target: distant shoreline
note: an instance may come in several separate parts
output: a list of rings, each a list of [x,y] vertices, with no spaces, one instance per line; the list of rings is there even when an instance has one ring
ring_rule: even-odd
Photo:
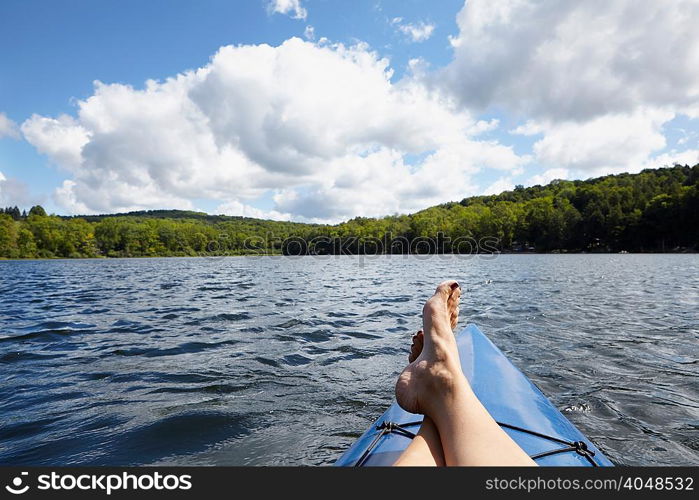
[[[637,174],[620,174],[582,181],[555,180],[545,186],[521,187],[495,195],[471,197],[425,209],[410,215],[391,215],[377,218],[357,217],[335,225],[297,223],[173,210],[160,210],[77,217],[51,216],[38,204],[27,212],[15,207],[0,208],[0,256],[11,259],[183,257],[187,256],[292,255],[468,254],[589,253],[693,253],[699,250],[699,165],[644,170]]]
[[[253,257],[261,258],[268,257],[302,258],[333,257],[345,257],[370,258],[391,256],[392,257],[406,257],[410,256],[417,257],[440,256],[487,257],[501,255],[521,255],[525,256],[540,255],[694,255],[699,254],[698,250],[685,250],[662,252],[655,251],[645,252],[576,252],[570,251],[554,252],[516,251],[504,251],[489,253],[457,254],[457,253],[393,254],[338,254],[304,255],[262,254],[216,255],[180,256],[176,255],[170,256],[131,256],[69,257],[37,258],[8,258],[0,257],[0,262],[62,261],[88,261],[92,260],[99,261],[166,259],[211,259]]]

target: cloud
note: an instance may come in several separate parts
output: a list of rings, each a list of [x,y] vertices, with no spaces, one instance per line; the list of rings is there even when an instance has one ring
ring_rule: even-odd
[[[59,165],[71,171],[78,168],[82,162],[81,150],[90,141],[90,133],[73,118],[67,115],[62,115],[55,119],[41,116],[34,114],[22,124],[21,129],[26,140],[36,147],[39,152],[46,155]]]
[[[408,37],[413,42],[422,42],[428,40],[432,35],[436,26],[432,23],[427,23],[423,21],[420,21],[416,23],[404,23],[402,17],[396,17],[391,20],[391,24],[400,32]]]
[[[605,115],[585,122],[539,123],[527,127],[543,136],[533,144],[534,159],[536,163],[549,168],[542,176],[535,176],[529,182],[544,184],[555,178],[583,178],[625,172],[638,172],[647,168],[656,168],[677,163],[694,165],[699,162],[699,156],[696,149],[691,149],[687,143],[682,144],[686,149],[663,152],[668,148],[667,140],[663,132],[663,125],[671,119],[674,114],[653,108],[630,113]],[[549,174],[559,176],[553,178]]]
[[[268,12],[273,13],[278,13],[290,16],[295,19],[305,20],[307,17],[307,11],[301,4],[301,0],[271,0],[268,4]]]
[[[453,39],[455,50],[454,60],[443,75],[456,95],[468,106],[480,108],[501,104],[536,119],[581,121],[612,113],[630,113],[641,107],[667,108],[680,112],[687,110],[699,111],[699,38],[695,34],[695,25],[699,15],[699,2],[688,0],[661,2],[653,0],[593,0],[582,2],[503,0],[469,0],[457,17],[459,35]]]
[[[476,187],[471,180],[471,175],[483,168],[513,169],[525,161],[517,156],[509,148],[489,142],[466,142],[462,144],[447,145],[427,156],[417,168],[406,163],[404,157],[398,151],[383,148],[365,157],[342,158],[328,166],[337,172],[331,182],[318,184],[306,191],[284,190],[274,198],[280,211],[297,214],[312,221],[337,221],[356,216],[373,216],[412,212],[449,200],[456,200],[471,194],[477,194]]]
[[[270,220],[287,221],[291,220],[291,215],[287,213],[281,213],[275,210],[269,211],[265,211],[242,203],[234,200],[220,205],[216,209],[216,213],[225,215],[236,216]]]
[[[43,203],[44,197],[32,195],[29,190],[27,184],[15,178],[7,177],[0,171],[0,207],[17,206],[21,208]]]
[[[527,185],[531,186],[536,185],[546,185],[554,180],[561,179],[569,179],[570,173],[567,169],[561,168],[554,168],[547,170],[541,174],[533,176],[527,180]]]
[[[527,122],[523,124],[518,126],[514,129],[509,131],[509,133],[514,135],[531,136],[540,134],[544,131],[541,125],[532,120],[528,120]]]
[[[494,131],[499,127],[500,121],[497,119],[492,119],[487,121],[485,120],[479,120],[471,129],[472,134],[477,134]]]
[[[18,130],[17,124],[6,116],[6,114],[0,111],[0,139],[4,137],[9,137],[17,140],[20,136]]]
[[[419,80],[408,75],[394,84],[390,64],[365,45],[315,44],[294,37],[278,46],[260,45],[222,47],[206,66],[158,82],[149,80],[143,88],[96,82],[93,96],[76,102],[76,116],[47,117],[34,115],[21,126],[26,139],[72,176],[54,193],[55,202],[71,213],[115,212],[151,208],[192,208],[191,199],[218,199],[224,212],[252,213],[254,201],[267,193],[277,193],[271,217],[334,221],[358,215],[375,216],[416,210],[473,192],[472,174],[487,168],[516,173],[531,158],[519,156],[510,148],[491,140],[478,140],[479,134],[497,127],[498,121],[476,121],[467,111],[455,109],[452,98],[425,87]],[[422,158],[417,162],[407,161],[412,155]]]
[[[311,41],[315,40],[315,31],[313,26],[309,25],[308,24],[305,28],[304,33],[304,38],[307,40]]]
[[[667,146],[662,126],[678,115],[699,116],[699,38],[694,25],[699,17],[699,1],[679,0],[670,3],[645,0],[566,2],[554,0],[469,0],[457,16],[459,34],[451,39],[455,57],[447,67],[426,77],[436,87],[446,87],[465,109],[476,112],[491,108],[527,120],[512,130],[510,135],[541,136],[533,146],[534,161],[545,167],[560,168],[585,176],[637,170],[650,163]]]
[[[593,174],[602,174],[636,170],[655,152],[663,149],[666,145],[665,137],[661,132],[662,124],[671,119],[673,115],[667,112],[654,110],[641,110],[634,113],[605,115],[582,123],[570,122],[540,125],[544,131],[544,137],[534,144],[533,149],[536,158],[542,165],[560,167],[583,171]]]
[[[513,190],[515,186],[511,177],[502,177],[490,185],[484,190],[483,195],[494,195],[499,194],[505,191]]]
[[[664,166],[671,167],[677,164],[693,166],[699,163],[699,149],[690,149],[683,151],[672,151],[654,157],[648,160],[649,161],[638,170],[642,170],[648,168],[656,168]]]
[[[698,131],[688,131],[679,127],[677,130],[682,134],[682,137],[678,138],[676,142],[678,146],[682,146],[690,143],[690,142],[694,143],[698,143],[697,138],[699,135]]]

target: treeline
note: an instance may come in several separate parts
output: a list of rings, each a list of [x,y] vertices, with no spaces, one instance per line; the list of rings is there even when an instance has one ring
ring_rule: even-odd
[[[220,255],[235,255],[260,252],[259,237],[269,234],[281,239],[278,244],[269,246],[268,252],[281,253],[281,241],[298,233],[299,227],[307,228],[311,225],[233,217],[211,217],[200,213],[198,218],[166,218],[135,213],[131,215],[83,217],[65,217],[41,215],[33,213],[43,211],[42,207],[34,207],[26,217],[15,220],[11,215],[0,213],[0,258],[73,258],[96,257],[142,257]]]
[[[545,186],[521,187],[495,195],[464,198],[461,202],[436,206],[411,215],[386,217],[381,219],[357,218],[336,226],[315,228],[306,235],[307,239],[319,241],[322,246],[337,249],[338,240],[343,243],[343,251],[356,249],[356,253],[372,250],[374,241],[382,241],[384,249],[405,252],[405,241],[410,242],[410,252],[473,252],[477,241],[479,251],[591,252],[649,252],[696,251],[699,247],[699,164],[693,167],[677,165],[671,168],[649,169],[637,174],[619,174],[581,181],[556,180]],[[328,246],[322,242],[324,235],[330,236],[334,244]],[[399,243],[391,248],[391,240]]]
[[[414,214],[379,218],[358,218],[336,225],[316,225],[211,215],[197,212],[162,210],[125,214],[77,217],[48,216],[38,205],[26,213],[13,206],[0,210],[0,258],[49,258],[232,255],[256,253],[350,253],[461,252],[468,251],[611,252],[696,251],[699,247],[699,165],[678,167],[646,170],[640,173],[612,175],[583,181],[554,181],[545,186],[521,187],[497,195],[472,197],[423,210]]]

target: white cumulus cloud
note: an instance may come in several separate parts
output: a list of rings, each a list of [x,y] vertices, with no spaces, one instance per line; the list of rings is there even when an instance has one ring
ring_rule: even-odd
[[[509,191],[514,189],[515,185],[511,177],[502,177],[486,187],[482,194],[487,195],[494,195],[502,193],[504,191]]]
[[[453,100],[408,76],[394,84],[389,63],[364,45],[316,44],[293,38],[276,47],[266,45],[222,47],[206,66],[159,82],[149,81],[142,90],[121,84],[96,83],[93,96],[77,102],[76,116],[47,117],[34,116],[21,125],[25,139],[72,175],[54,194],[56,202],[72,213],[110,212],[151,208],[192,208],[192,199],[218,199],[222,213],[250,214],[255,200],[267,193],[275,193],[276,206],[265,215],[277,219],[337,220],[358,215],[378,215],[416,210],[473,192],[472,174],[483,169],[495,169],[517,173],[530,158],[518,156],[512,149],[492,140],[478,140],[478,134],[497,127],[498,121],[475,121],[468,112],[454,108]],[[417,162],[407,160],[412,154],[423,158]]]
[[[568,168],[595,174],[629,171],[637,169],[655,152],[667,146],[665,138],[661,131],[662,124],[672,118],[672,114],[664,111],[650,110],[641,110],[634,113],[614,114],[600,116],[581,123],[570,121],[543,125],[544,137],[535,143],[533,147],[534,153],[539,162],[546,166]]]
[[[693,166],[699,163],[699,149],[688,149],[690,150],[679,151],[673,150],[667,153],[658,155],[652,158],[638,170],[646,169],[645,168],[671,167],[677,164]]]
[[[220,205],[216,209],[216,214],[247,217],[252,218],[272,220],[287,221],[291,219],[290,213],[282,213],[274,210],[268,211],[262,210],[252,206],[234,200]]]
[[[455,57],[445,70],[430,75],[435,83],[447,86],[464,107],[471,110],[499,109],[526,119],[525,123],[511,130],[511,134],[528,136],[543,135],[534,146],[534,160],[546,167],[570,169],[581,175],[586,175],[638,170],[651,162],[667,146],[662,126],[678,115],[699,116],[699,37],[695,34],[699,16],[699,2],[692,0],[661,2],[653,0],[592,0],[581,2],[550,0],[469,0],[457,16],[459,34],[451,39]]]
[[[67,115],[61,115],[57,119],[35,115],[34,115],[23,123],[21,129],[26,140],[35,146],[39,152],[46,155],[59,165],[71,171],[80,167],[82,163],[82,148],[90,141],[90,133],[73,118]]]
[[[543,133],[543,127],[539,124],[532,120],[529,120],[523,124],[518,126],[514,129],[509,131],[510,134],[517,135],[530,136],[537,135]]]
[[[430,23],[422,21],[412,23],[404,22],[402,17],[396,17],[391,20],[391,24],[400,32],[408,37],[413,42],[422,42],[428,40],[432,35],[436,27],[434,23]]]
[[[287,15],[295,19],[305,20],[307,17],[307,11],[301,4],[301,0],[271,0],[268,4],[268,11],[271,13],[277,13]]]
[[[654,0],[590,0],[583,2],[552,0],[469,0],[456,18],[460,31],[456,41],[455,57],[446,74],[455,93],[468,105],[482,107],[497,104],[526,113],[536,119],[581,120],[611,113],[633,112],[640,106],[670,107],[675,110],[694,109],[699,105],[699,40],[695,30],[699,14],[699,2],[692,0],[661,2]]]
[[[549,183],[554,180],[569,179],[570,173],[567,169],[561,168],[554,168],[547,170],[541,174],[533,176],[527,180],[527,185],[545,185]]]

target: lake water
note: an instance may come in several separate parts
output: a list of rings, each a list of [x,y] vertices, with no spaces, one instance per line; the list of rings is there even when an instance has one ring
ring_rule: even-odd
[[[475,322],[548,397],[616,463],[632,465],[699,465],[699,255],[628,255],[501,255],[494,258],[444,256],[324,257],[261,257],[0,262],[0,464],[26,465],[301,465],[330,464],[391,404],[394,380],[405,364],[411,334],[419,327],[421,306],[441,279],[456,278],[463,286],[460,323]]]

